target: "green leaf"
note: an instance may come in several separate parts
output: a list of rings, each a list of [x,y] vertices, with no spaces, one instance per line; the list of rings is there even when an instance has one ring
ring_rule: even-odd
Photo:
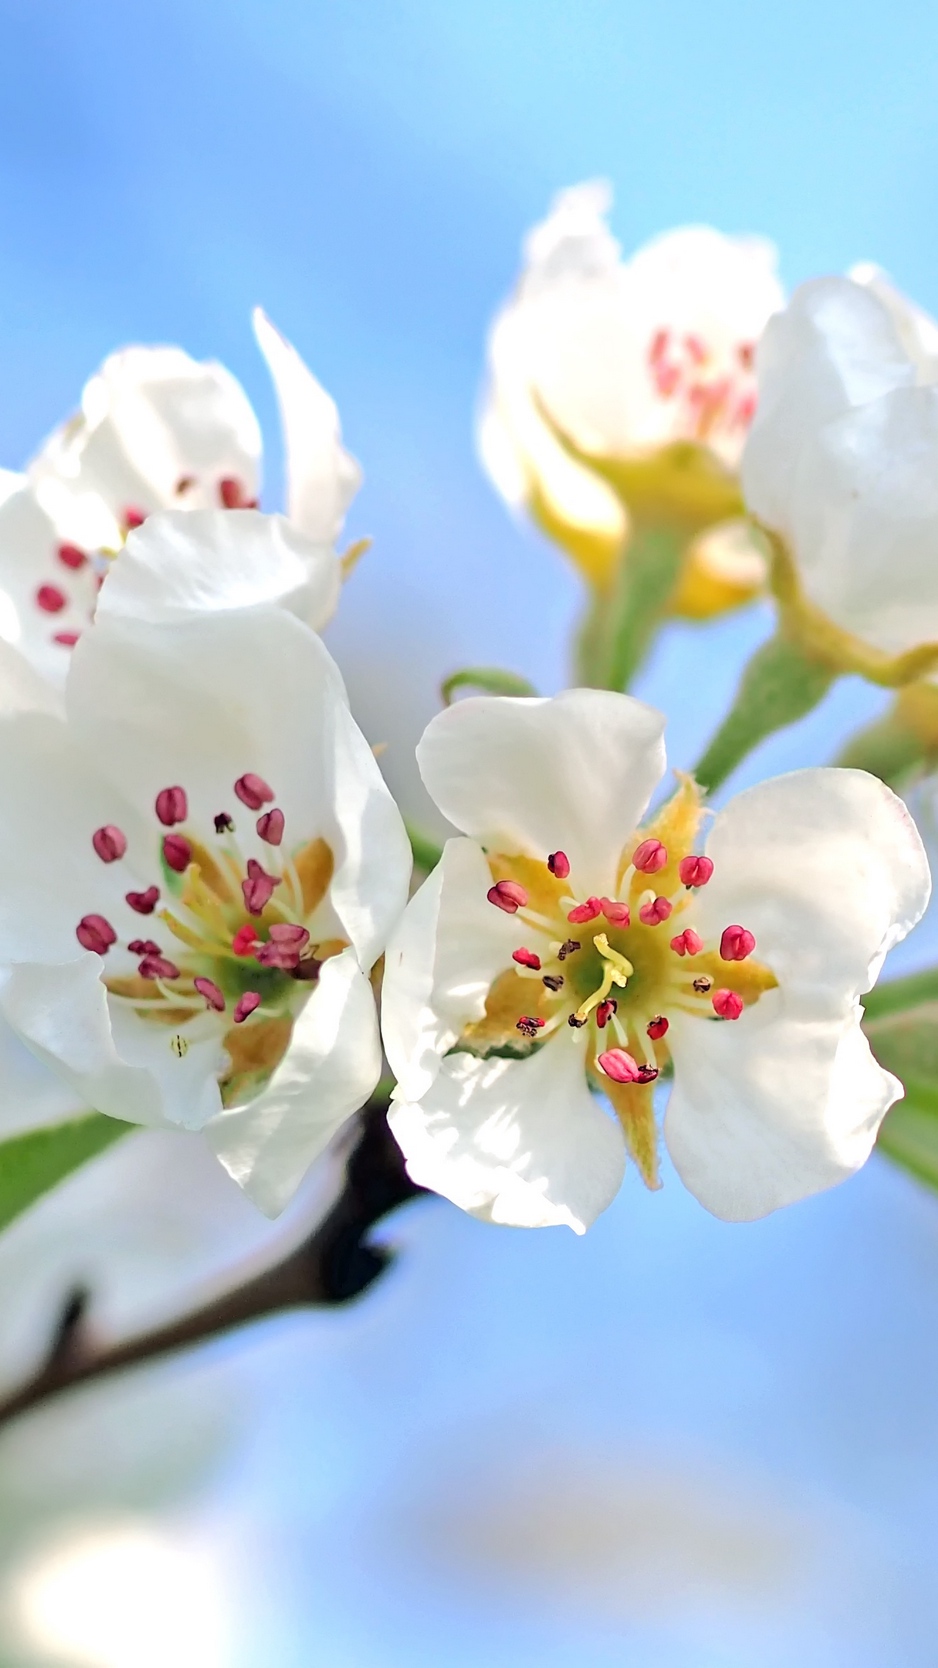
[[[893,1107],[887,1115],[880,1130],[877,1145],[889,1158],[938,1191],[938,1115],[933,1107],[920,1105],[914,1097],[908,1096]]]
[[[522,697],[536,696],[538,692],[530,682],[520,675],[504,669],[489,667],[462,668],[441,682],[440,691],[444,705],[449,706],[457,689],[472,688],[497,696]]]
[[[590,687],[626,691],[644,660],[656,634],[668,612],[685,553],[686,535],[665,527],[635,528],[622,557],[612,594],[596,592],[579,635],[576,670],[579,681]]]
[[[902,720],[901,710],[894,709],[850,738],[835,761],[838,766],[863,769],[878,777],[896,790],[922,771],[928,757],[928,748],[919,735]]]
[[[720,786],[754,748],[770,735],[796,721],[814,709],[826,693],[837,674],[830,666],[807,655],[789,639],[778,634],[759,648],[745,667],[733,706],[693,772],[700,786],[708,793]]]
[[[889,1015],[916,1008],[922,1005],[938,1001],[938,967],[924,970],[899,978],[882,981],[862,998],[866,1016],[865,1027],[869,1031],[871,1023]]]
[[[0,1229],[5,1227],[29,1206],[80,1166],[138,1126],[94,1112],[64,1124],[29,1132],[0,1143]]]
[[[885,983],[867,996],[864,1029],[877,1060],[903,1082],[906,1097],[890,1110],[879,1133],[878,1146],[893,1160],[938,1190],[938,970],[933,970]]]
[[[408,823],[404,823],[411,845],[415,865],[427,874],[431,873],[442,857],[442,847]]]

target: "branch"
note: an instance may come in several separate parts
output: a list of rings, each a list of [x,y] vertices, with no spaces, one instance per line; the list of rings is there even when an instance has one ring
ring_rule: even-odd
[[[81,1383],[108,1376],[128,1366],[156,1360],[226,1332],[253,1319],[294,1307],[338,1305],[358,1296],[378,1277],[390,1260],[390,1254],[367,1243],[367,1233],[386,1214],[423,1191],[407,1177],[402,1156],[386,1122],[386,1101],[371,1101],[361,1114],[362,1133],[349,1159],[344,1187],[331,1210],[306,1240],[279,1263],[197,1309],[155,1329],[110,1346],[96,1347],[88,1323],[90,1293],[76,1288],[65,1304],[49,1354],[34,1376],[0,1403],[0,1429],[25,1411]]]

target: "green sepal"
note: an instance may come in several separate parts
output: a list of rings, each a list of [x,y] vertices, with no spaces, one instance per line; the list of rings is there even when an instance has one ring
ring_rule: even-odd
[[[927,765],[928,753],[922,738],[903,722],[899,713],[894,709],[849,739],[834,762],[841,767],[862,769],[876,776],[890,787],[898,789],[918,776]]]
[[[473,688],[492,695],[514,697],[530,697],[539,695],[537,689],[523,676],[501,668],[485,667],[473,667],[459,670],[450,675],[441,683],[440,692],[444,705],[449,706],[455,693],[460,689]]]
[[[442,846],[405,821],[405,827],[411,846],[415,866],[426,874],[430,874],[442,858]]]
[[[94,1112],[65,1123],[25,1133],[0,1143],[0,1229],[4,1228],[43,1195],[63,1180],[72,1172],[123,1136],[140,1126]]]
[[[877,1145],[889,1158],[938,1191],[938,967],[880,983],[864,999],[865,1014],[863,1027],[878,1062],[902,1081],[906,1096],[892,1107],[880,1129]]]
[[[625,691],[642,665],[658,630],[668,614],[685,555],[687,534],[665,526],[635,527],[621,557],[614,585],[609,592],[595,591],[578,636],[575,666],[577,681],[588,687]]]
[[[826,694],[837,674],[832,666],[808,655],[789,638],[779,634],[768,640],[754,653],[744,670],[732,708],[708,746],[693,773],[701,787],[709,793],[723,783],[739,765],[762,741],[811,712]]]

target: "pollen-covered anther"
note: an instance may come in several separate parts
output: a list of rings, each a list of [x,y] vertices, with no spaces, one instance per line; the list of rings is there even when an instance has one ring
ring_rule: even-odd
[[[580,941],[568,939],[559,946],[557,953],[557,959],[562,962],[570,955],[578,951],[581,947]]]
[[[245,905],[250,914],[260,915],[272,897],[275,887],[280,884],[280,878],[268,874],[255,859],[249,859],[247,864],[248,876],[241,884]]]
[[[658,872],[665,867],[668,861],[668,855],[666,847],[657,839],[650,838],[641,842],[633,853],[632,862],[637,871],[650,874]]]
[[[605,1028],[609,1020],[617,1011],[618,1004],[615,999],[609,998],[599,1003],[595,1012],[596,1023],[601,1028]]]
[[[669,1020],[664,1016],[655,1016],[648,1024],[646,1028],[646,1033],[651,1040],[656,1041],[664,1037],[669,1029]]]
[[[643,903],[639,911],[640,920],[647,926],[655,926],[665,921],[670,917],[673,907],[669,899],[659,896],[654,896],[647,901]]]
[[[279,846],[283,838],[285,824],[284,813],[278,808],[274,808],[262,814],[257,820],[256,830],[259,837],[265,842],[274,846]]]
[[[243,957],[253,954],[254,949],[258,941],[253,927],[248,923],[244,923],[233,936],[232,943],[232,950],[235,955]]]
[[[725,928],[721,936],[720,947],[720,958],[729,962],[745,960],[755,948],[756,941],[753,934],[741,926],[733,924]]]
[[[261,1004],[261,996],[258,992],[247,991],[239,998],[234,1009],[233,1018],[235,1024],[242,1024]]]
[[[79,547],[72,543],[64,542],[58,546],[57,555],[59,560],[64,566],[73,571],[77,570],[84,566],[88,559],[86,553]]]
[[[544,1027],[545,1019],[534,1016],[521,1016],[516,1023],[516,1028],[524,1037],[532,1038],[536,1036],[538,1031]]]
[[[180,978],[180,971],[177,965],[162,955],[150,955],[143,956],[137,968],[141,978],[155,980],[174,980]]]
[[[713,979],[707,975],[699,975],[693,979],[693,989],[698,994],[705,994],[709,993],[713,985]]]
[[[641,1069],[631,1054],[619,1047],[602,1052],[597,1058],[597,1063],[601,1070],[615,1082],[624,1084],[640,1081]]]
[[[560,990],[564,984],[564,976],[559,974],[553,975],[548,974],[543,976],[542,982],[547,989],[554,993]]]
[[[540,957],[534,952],[524,947],[520,947],[512,953],[512,958],[517,964],[534,971],[539,971],[542,965]]]
[[[630,910],[628,904],[603,896],[600,900],[603,915],[612,925],[624,928],[630,926]]]
[[[714,867],[713,861],[709,857],[702,855],[688,855],[681,860],[679,866],[679,876],[682,883],[688,888],[698,888],[707,884],[712,876]]]
[[[698,955],[703,947],[703,941],[693,929],[688,928],[671,939],[670,944],[671,950],[680,957]]]
[[[582,1018],[575,1012],[569,1015],[567,1023],[569,1027],[576,1029],[582,1028],[587,1022],[587,1018]]]
[[[107,919],[100,914],[90,914],[83,917],[76,928],[76,937],[83,948],[103,956],[117,940],[117,934]]]
[[[562,851],[557,851],[548,855],[547,864],[550,873],[560,880],[565,879],[569,876],[571,866],[567,855]]]
[[[134,939],[127,944],[128,951],[132,954],[137,956],[154,955],[161,955],[161,946],[155,941],[148,939]]]
[[[103,863],[112,863],[123,857],[127,848],[127,840],[122,830],[114,825],[104,825],[96,830],[92,836],[93,849]]]
[[[36,603],[43,612],[54,613],[62,612],[67,603],[66,594],[57,586],[50,584],[43,584],[38,587],[35,596]]]
[[[169,834],[163,837],[162,846],[162,851],[165,862],[170,869],[178,873],[184,873],[191,861],[192,849],[189,841],[183,836],[175,834]]]
[[[235,827],[233,820],[227,812],[223,812],[215,815],[213,819],[215,833],[220,836],[224,834],[233,832]]]
[[[137,913],[144,915],[152,914],[159,899],[159,888],[154,885],[142,891],[131,891],[125,894],[126,901],[130,907]]]
[[[495,883],[487,892],[487,899],[490,903],[508,913],[513,914],[528,904],[528,894],[525,888],[518,883],[510,880],[502,880]]]
[[[711,998],[713,1009],[720,1018],[728,1020],[737,1020],[742,1014],[745,1005],[738,993],[728,989],[717,989],[713,994]]]
[[[275,797],[274,791],[264,779],[252,772],[247,772],[234,783],[234,792],[238,799],[252,811],[260,811],[264,804],[271,803]]]
[[[583,924],[595,919],[603,912],[601,899],[595,896],[591,896],[582,903],[573,907],[567,914],[568,921],[574,924]]]
[[[186,820],[188,813],[188,802],[185,790],[179,786],[171,786],[161,790],[156,796],[155,807],[157,818],[164,826],[171,827]]]
[[[218,985],[211,979],[204,977],[196,977],[193,982],[195,988],[204,999],[208,1008],[218,1012],[224,1011],[226,1006],[225,997]]]
[[[659,1072],[659,1068],[648,1065],[641,1065],[638,1070],[638,1074],[636,1081],[640,1084],[647,1084],[657,1079]]]

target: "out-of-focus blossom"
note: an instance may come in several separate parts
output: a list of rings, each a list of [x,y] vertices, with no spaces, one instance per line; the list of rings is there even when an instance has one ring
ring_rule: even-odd
[[[626,1146],[651,1186],[658,1179],[653,1084],[671,1060],[675,1077],[664,1128],[671,1157],[687,1186],[715,1215],[746,1220],[836,1183],[866,1161],[880,1121],[902,1086],[875,1063],[861,1030],[859,996],[875,981],[886,952],[911,929],[927,903],[931,880],[920,838],[901,800],[865,772],[808,769],[752,787],[720,812],[703,847],[699,793],[688,778],[647,828],[636,826],[664,769],[663,718],[631,697],[575,689],[550,700],[469,699],[432,721],[418,752],[424,781],[440,809],[467,837],[448,841],[440,865],[412,900],[387,952],[383,1012],[385,1045],[398,1085],[391,1123],[414,1178],[479,1216],[527,1226],[564,1223],[582,1232],[619,1189]],[[604,1090],[617,1115],[613,1122],[593,1096]]]
[[[591,183],[563,192],[525,243],[525,267],[514,294],[496,319],[489,344],[489,380],[478,431],[482,457],[497,488],[512,506],[522,506],[564,547],[594,584],[608,585],[627,535],[629,516],[673,519],[693,535],[741,512],[735,473],[755,403],[754,350],[767,320],[783,303],[772,246],[757,238],[730,238],[704,225],[680,228],[658,237],[625,262],[605,222],[611,195],[603,183]],[[674,605],[695,615],[710,612],[751,595],[765,574],[751,543],[741,550],[738,543],[717,549],[701,543]]]
[[[6,473],[0,483],[0,636],[16,646],[44,678],[62,685],[72,648],[94,614],[99,589],[130,534],[157,511],[249,510],[258,505],[262,435],[243,388],[220,363],[195,361],[179,348],[133,346],[110,356],[84,389],[80,412],[53,433],[21,477]],[[338,599],[340,566],[335,549],[347,508],[362,479],[358,464],[343,448],[337,409],[295,351],[258,308],[254,318],[256,336],[273,378],[281,411],[286,462],[285,508],[297,549],[305,544],[307,565],[318,570],[317,605],[307,617],[318,630],[330,616]]]
[[[0,822],[2,1013],[14,1031],[85,1107],[144,1124],[202,1130],[230,1172],[269,1213],[282,1208],[316,1154],[373,1089],[381,1069],[376,1017],[368,975],[405,900],[411,856],[401,820],[348,706],[339,674],[316,634],[283,607],[222,607],[217,569],[213,605],[173,623],[144,623],[149,603],[134,609],[134,585],[145,594],[153,573],[142,559],[119,575],[123,613],[104,612],[76,649],[66,687],[64,716],[19,712],[0,725],[0,770],[5,784]],[[242,598],[254,563],[261,593],[268,579],[268,551],[252,517],[230,518],[227,536],[244,533],[240,563],[229,563],[233,601]]]

